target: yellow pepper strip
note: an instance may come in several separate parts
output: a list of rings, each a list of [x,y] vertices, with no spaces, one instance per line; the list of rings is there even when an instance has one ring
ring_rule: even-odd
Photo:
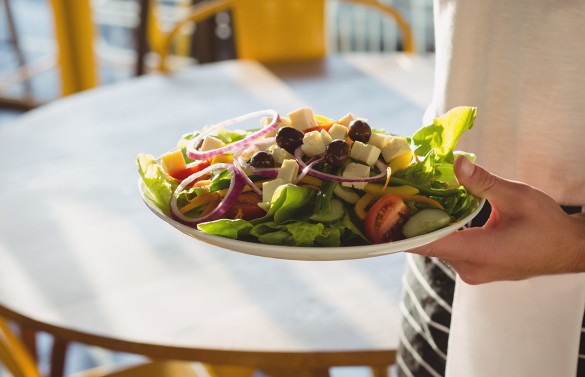
[[[405,195],[402,200],[407,201],[422,202],[428,204],[432,206],[440,209],[444,209],[444,208],[439,202],[435,200],[422,195]]]
[[[315,191],[319,191],[320,189],[320,187],[319,186],[315,186],[310,184],[307,184],[303,186],[311,189]]]
[[[202,180],[195,182],[193,185],[193,187],[202,187],[207,186],[211,184],[211,180]]]
[[[354,210],[356,214],[360,219],[364,220],[366,217],[367,213],[366,208],[378,195],[377,193],[366,192],[356,203],[354,207]]]
[[[367,183],[365,186],[364,191],[375,194],[385,194],[392,193],[397,194],[401,196],[411,195],[415,195],[419,193],[419,190],[416,188],[408,185],[396,186],[389,186],[385,188],[381,185],[373,183]]]
[[[307,175],[306,175],[301,179],[301,183],[305,183],[306,184],[315,186],[320,187],[322,184],[323,183],[321,179]]]
[[[331,124],[335,122],[334,120],[325,116],[319,115],[314,115],[315,120],[316,120],[319,125],[324,125]]]
[[[206,216],[207,215],[217,207],[221,201],[221,199],[218,194],[218,196],[214,199],[210,200],[210,201],[207,205],[203,211],[199,216],[200,217]]]
[[[185,213],[189,212],[189,211],[209,202],[215,200],[219,200],[219,195],[215,192],[208,192],[210,193],[206,193],[199,195],[192,200],[186,205],[184,207],[180,208],[180,212],[184,214]]]
[[[411,162],[413,157],[413,153],[411,151],[407,151],[407,152],[401,154],[390,161],[389,165],[393,172],[399,171],[404,169],[409,166]]]
[[[226,189],[222,189],[215,192],[218,193],[220,197],[224,197],[226,195],[229,188],[224,188]],[[258,181],[254,182],[254,183],[257,187],[262,188],[262,183],[266,182],[269,180],[264,180],[262,181]],[[251,190],[251,188],[250,187],[246,185],[243,190],[243,192],[246,192]]]
[[[212,158],[210,162],[210,164],[225,163],[229,164],[233,163],[233,155],[229,154],[221,154],[223,155],[218,155]]]

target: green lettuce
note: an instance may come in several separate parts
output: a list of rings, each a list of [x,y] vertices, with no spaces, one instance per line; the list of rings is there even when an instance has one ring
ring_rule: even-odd
[[[173,192],[178,185],[177,182],[166,174],[154,156],[142,153],[137,156],[136,161],[139,173],[145,185],[145,197],[150,201],[166,215],[170,216],[170,203]]]
[[[453,164],[455,154],[454,150],[462,134],[473,127],[477,109],[473,107],[456,107],[443,115],[433,120],[433,123],[420,129],[412,136],[411,141],[414,147],[414,154],[419,157],[419,162],[393,174],[391,184],[407,184],[418,188],[422,194],[438,201],[444,206],[448,213],[457,219],[461,218],[472,212],[477,204],[477,199],[470,195],[463,186],[459,185],[454,174]]]

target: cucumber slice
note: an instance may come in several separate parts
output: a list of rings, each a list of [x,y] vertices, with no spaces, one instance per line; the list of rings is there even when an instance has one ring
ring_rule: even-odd
[[[310,217],[311,220],[319,222],[332,222],[341,219],[345,214],[345,209],[344,205],[340,200],[336,199],[331,199],[331,209],[329,213],[325,214],[315,214]]]
[[[340,185],[336,185],[333,192],[336,196],[349,203],[354,204],[360,199],[360,196],[357,194],[352,190],[348,188],[343,187]]]
[[[409,238],[432,232],[448,225],[451,223],[451,216],[446,212],[440,209],[422,209],[410,217],[403,226],[402,232],[405,238]]]

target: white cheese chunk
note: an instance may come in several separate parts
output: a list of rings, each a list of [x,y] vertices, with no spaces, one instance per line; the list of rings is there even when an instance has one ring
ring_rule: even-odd
[[[266,137],[274,137],[279,129],[283,127],[292,127],[291,120],[287,117],[280,117],[280,121],[276,128],[272,131],[267,134],[266,133]],[[272,120],[273,119],[268,117],[264,117],[260,119],[260,126],[263,128],[269,125]]]
[[[273,195],[275,192],[277,188],[286,183],[283,179],[279,178],[276,178],[273,180],[262,183],[263,201],[265,203],[270,203],[272,200]]]
[[[373,145],[380,149],[381,149],[394,137],[392,136],[387,134],[377,133],[372,133],[368,141],[368,144]]]
[[[337,123],[342,125],[346,127],[349,127],[349,125],[352,121],[357,119],[355,115],[351,113],[349,113],[347,114],[337,121]]]
[[[205,137],[203,142],[200,148],[198,149],[201,151],[207,151],[217,149],[222,147],[225,146],[225,143],[219,139],[213,136],[208,136],[206,137]]]
[[[312,109],[308,107],[304,107],[296,110],[288,114],[292,127],[293,127],[302,131],[309,128],[315,127],[318,125],[316,119],[315,121],[314,115]]]
[[[323,130],[321,130],[321,138],[322,140],[325,145],[326,146],[332,142],[333,140],[329,133],[327,131]]]
[[[401,137],[392,137],[381,150],[382,155],[384,159],[387,163],[396,157],[406,152],[411,150],[409,144],[406,139],[407,138]]]
[[[325,152],[326,146],[323,140],[321,132],[317,131],[312,131],[306,133],[303,138],[303,143],[301,147],[304,154],[305,154],[309,157],[312,157],[316,155],[320,155]]]
[[[279,147],[275,145],[272,145],[269,149],[269,151],[272,155],[274,160],[277,165],[281,165],[285,159],[294,159],[294,156],[284,149]]]
[[[282,165],[278,174],[277,179],[282,179],[286,183],[294,183],[298,175],[299,166],[295,159],[285,159],[282,163]]]
[[[353,143],[351,150],[350,157],[354,159],[365,163],[370,166],[374,165],[378,158],[381,152],[381,150],[375,146],[362,143],[362,142],[357,141]]]
[[[328,132],[332,139],[346,139],[348,133],[348,129],[347,127],[337,123],[335,123],[329,130]]]
[[[347,165],[342,174],[343,177],[358,178],[365,178],[369,177],[370,171],[370,167],[362,164],[356,163],[351,163]],[[350,187],[363,190],[365,188],[366,182],[342,182],[342,186],[346,187]]]

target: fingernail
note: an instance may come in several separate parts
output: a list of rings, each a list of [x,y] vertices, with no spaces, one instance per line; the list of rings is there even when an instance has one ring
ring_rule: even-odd
[[[461,156],[459,159],[459,166],[458,173],[459,171],[459,176],[464,178],[468,178],[473,174],[475,167],[475,165],[468,160],[465,156]]]

